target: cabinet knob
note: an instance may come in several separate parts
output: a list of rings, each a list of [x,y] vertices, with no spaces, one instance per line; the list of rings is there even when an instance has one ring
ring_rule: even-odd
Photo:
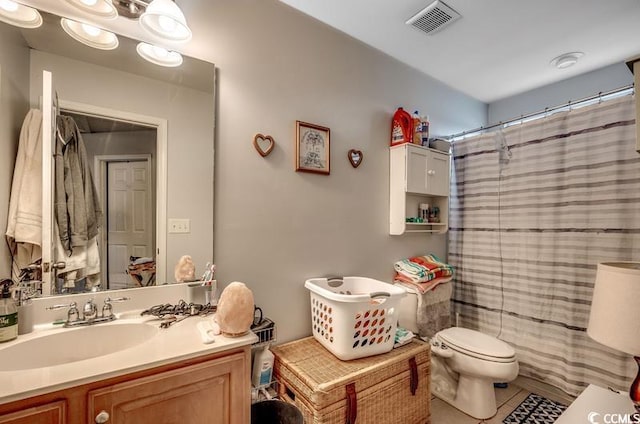
[[[107,412],[103,410],[96,415],[95,419],[95,423],[98,424],[103,424],[108,422],[110,417],[108,412]]]
[[[429,175],[435,175],[435,171],[433,170],[428,170],[427,173]]]

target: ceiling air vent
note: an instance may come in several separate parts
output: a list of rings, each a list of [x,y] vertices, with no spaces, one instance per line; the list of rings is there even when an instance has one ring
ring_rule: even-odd
[[[433,34],[443,29],[461,17],[461,15],[441,1],[436,0],[407,21],[406,24],[410,25],[423,32],[429,35]]]

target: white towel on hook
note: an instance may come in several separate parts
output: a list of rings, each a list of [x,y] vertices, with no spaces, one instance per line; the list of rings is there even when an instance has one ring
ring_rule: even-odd
[[[37,109],[31,109],[26,115],[21,129],[11,190],[8,215],[6,236],[13,259],[16,271],[41,258],[42,224],[42,112]]]
[[[74,248],[71,255],[67,255],[62,245],[59,235],[58,228],[54,224],[54,239],[56,244],[55,255],[56,262],[64,262],[66,267],[58,270],[58,274],[62,274],[69,273],[73,271],[81,271],[74,279],[78,279],[87,276],[100,273],[100,257],[97,240],[98,236],[91,239],[86,246],[80,246]]]

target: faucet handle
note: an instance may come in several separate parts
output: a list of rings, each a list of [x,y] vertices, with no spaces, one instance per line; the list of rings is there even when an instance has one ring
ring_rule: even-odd
[[[111,303],[110,298],[106,298],[104,302],[104,304],[102,308],[102,318],[108,318],[110,319],[114,317],[113,312],[112,304]]]
[[[73,322],[79,320],[79,310],[78,310],[76,302],[71,302],[70,307],[67,314],[67,322]]]
[[[67,315],[67,323],[73,322],[79,320],[79,311],[77,307],[77,302],[72,302],[68,304],[58,304],[47,307],[46,306],[46,310],[55,310],[65,308],[69,308]]]
[[[69,308],[77,305],[76,302],[72,302],[68,304],[57,304],[49,306],[44,309],[48,310],[56,310],[69,307]]]
[[[126,297],[112,298],[108,297],[104,299],[104,304],[102,308],[102,317],[105,318],[110,318],[114,317],[112,303],[118,303],[130,300],[130,298]]]
[[[105,299],[105,303],[118,303],[130,300],[131,298],[122,296],[124,297],[112,298],[108,297]]]

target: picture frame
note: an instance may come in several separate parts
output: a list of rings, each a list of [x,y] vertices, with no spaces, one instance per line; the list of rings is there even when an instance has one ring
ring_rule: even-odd
[[[300,121],[296,121],[296,172],[307,172],[330,175],[330,129],[322,126]]]

